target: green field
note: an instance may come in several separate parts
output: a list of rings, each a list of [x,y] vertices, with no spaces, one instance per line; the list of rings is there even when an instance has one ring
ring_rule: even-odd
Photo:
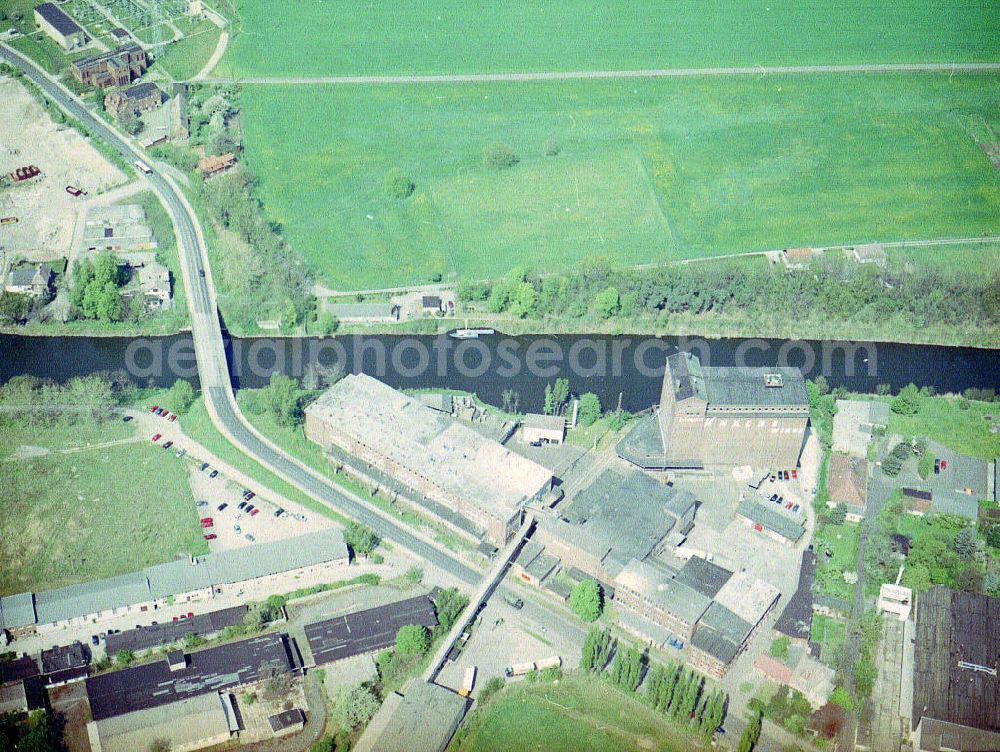
[[[104,447],[86,446],[134,436],[131,426],[114,420],[99,424],[86,423],[29,428],[6,420],[0,423],[0,580],[0,593],[41,590],[129,572],[183,555],[207,552],[184,463],[143,437],[137,442]],[[51,453],[23,460],[10,456],[22,445],[50,449]],[[81,449],[70,454],[57,451],[70,448]]]
[[[216,47],[222,31],[209,21],[203,21],[182,39],[167,46],[163,52],[158,55],[156,63],[175,80],[182,81],[192,78],[203,68],[210,58]]]
[[[594,254],[632,264],[795,246],[981,235],[1000,232],[1000,176],[966,132],[960,115],[974,114],[994,120],[1000,82],[991,75],[873,74],[407,86],[348,87],[245,85],[243,95],[246,159],[260,179],[259,192],[271,217],[281,223],[293,245],[329,284],[347,289],[427,282],[433,273],[479,278],[500,275],[516,265],[556,272]],[[522,161],[505,172],[485,167],[482,152],[496,140],[510,144]],[[384,188],[385,175],[398,166],[415,182],[416,192],[406,200],[390,199]],[[560,147],[557,156],[544,156],[550,140]]]
[[[503,0],[485,5],[457,0],[401,0],[390,3],[356,3],[307,0],[294,4],[294,13],[283,0],[242,0],[237,6],[243,32],[235,41],[219,72],[237,75],[309,75],[355,73],[414,73],[637,69],[654,68],[909,62],[994,61],[1000,59],[1000,5],[990,0],[968,0],[960,4],[941,0],[906,0],[875,5],[865,0],[844,0],[833,5],[825,0],[671,0]]]
[[[931,399],[922,399],[920,410],[916,416],[905,416],[890,412],[888,431],[905,436],[922,436],[941,443],[955,451],[988,460],[1000,457],[1000,434],[990,433],[990,428],[1000,420],[1000,404],[974,401],[966,401],[966,409],[961,409],[959,399],[939,397]],[[984,420],[983,416],[992,416],[990,420]]]
[[[698,752],[706,748],[699,738],[684,733],[670,720],[648,706],[593,678],[570,675],[563,678],[558,684],[521,682],[510,686],[483,708],[476,711],[449,747],[450,752],[504,752],[521,749],[545,750],[549,752]]]

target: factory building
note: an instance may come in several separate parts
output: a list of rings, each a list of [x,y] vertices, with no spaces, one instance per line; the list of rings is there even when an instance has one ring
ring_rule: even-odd
[[[761,469],[795,468],[804,442],[809,413],[808,397],[802,372],[796,368],[707,367],[701,365],[699,358],[689,353],[677,353],[667,358],[658,412],[642,421],[618,446],[619,456],[646,469],[700,469],[715,466],[749,466]]]
[[[64,50],[71,50],[75,48],[84,46],[86,42],[86,35],[83,29],[59,7],[49,1],[34,7],[34,16],[36,24],[51,38],[57,42]]]
[[[501,547],[520,527],[525,505],[541,498],[552,488],[552,472],[517,454],[451,417],[362,373],[342,379],[305,410],[305,431],[307,438],[321,445],[333,458],[344,462],[361,463],[404,487],[406,495],[418,497],[417,501],[446,521],[469,530]]]

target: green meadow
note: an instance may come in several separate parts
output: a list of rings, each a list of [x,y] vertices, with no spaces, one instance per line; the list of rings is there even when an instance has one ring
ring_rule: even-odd
[[[297,250],[327,283],[343,290],[424,282],[434,275],[482,278],[503,274],[515,265],[553,272],[595,255],[627,263],[647,263],[804,245],[972,236],[1000,233],[1000,176],[963,125],[971,116],[996,122],[1000,81],[993,75],[868,74],[393,86],[310,86],[244,85],[242,96],[246,159],[259,179],[258,194]],[[485,165],[483,151],[496,141],[510,145],[520,162],[502,171]],[[397,167],[416,185],[410,198],[392,199],[385,189],[386,176]]]
[[[1000,58],[1000,4],[987,0],[904,0],[877,4],[864,0],[759,0],[599,0],[500,0],[486,4],[455,0],[399,0],[382,3],[337,2],[330,0],[302,0],[291,5],[283,0],[242,0],[237,7],[242,30],[216,73],[224,75],[284,75],[445,73],[641,69],[645,68],[880,63],[994,61]]]

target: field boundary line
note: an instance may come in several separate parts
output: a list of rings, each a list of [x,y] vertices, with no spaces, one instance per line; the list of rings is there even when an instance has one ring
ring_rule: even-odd
[[[795,66],[757,66],[702,68],[678,68],[623,70],[515,72],[455,74],[288,76],[267,76],[205,77],[203,82],[272,85],[357,85],[518,82],[609,79],[673,78],[723,76],[742,76],[892,73],[920,72],[943,73],[1000,72],[1000,62],[978,63],[903,63]]]

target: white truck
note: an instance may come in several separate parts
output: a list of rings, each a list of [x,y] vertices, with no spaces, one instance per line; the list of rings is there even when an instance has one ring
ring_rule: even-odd
[[[536,670],[541,671],[548,668],[556,668],[561,666],[561,656],[552,656],[536,662]]]
[[[152,174],[152,168],[144,162],[140,160],[135,160],[134,165],[141,173],[146,174]]]
[[[472,665],[466,669],[461,687],[458,694],[463,697],[469,697],[474,686],[477,670],[476,666]]]

